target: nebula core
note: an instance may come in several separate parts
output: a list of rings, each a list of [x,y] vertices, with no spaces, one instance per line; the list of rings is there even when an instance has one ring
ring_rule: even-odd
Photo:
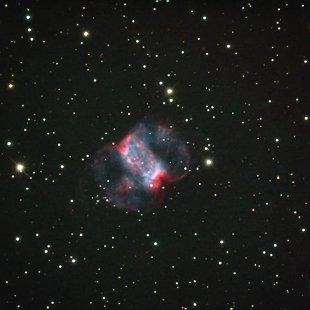
[[[164,197],[164,191],[167,186],[181,179],[189,172],[190,158],[188,147],[177,132],[172,126],[167,126],[157,123],[142,122],[133,127],[119,143],[104,146],[96,153],[93,165],[96,182],[103,188],[106,201],[111,205],[121,209],[145,212],[151,210],[159,205],[162,201]]]

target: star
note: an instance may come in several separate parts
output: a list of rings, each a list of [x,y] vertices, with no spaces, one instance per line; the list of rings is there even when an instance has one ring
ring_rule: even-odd
[[[169,88],[166,90],[166,91],[168,95],[171,95],[173,93],[173,89]]]
[[[207,166],[211,166],[213,164],[213,160],[211,159],[206,159],[205,163]]]
[[[25,167],[24,166],[23,164],[19,163],[16,165],[16,170],[21,173],[23,172]]]

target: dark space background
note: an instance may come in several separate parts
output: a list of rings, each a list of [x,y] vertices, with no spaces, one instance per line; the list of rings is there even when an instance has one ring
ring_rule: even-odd
[[[0,4],[0,89],[1,163],[1,280],[0,309],[309,309],[310,292],[309,221],[309,62],[310,40],[309,3],[297,1],[147,1],[125,2],[99,1],[8,1]],[[91,162],[93,154],[104,144],[118,141],[131,127],[144,118],[154,116],[171,120],[182,132],[192,151],[193,163],[188,176],[168,189],[166,198],[160,208],[148,214],[130,213],[105,205],[91,190],[91,176],[84,182],[86,168]]]

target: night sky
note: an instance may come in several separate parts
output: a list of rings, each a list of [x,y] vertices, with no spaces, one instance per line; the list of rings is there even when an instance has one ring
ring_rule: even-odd
[[[127,2],[93,1],[7,1],[0,3],[1,222],[1,248],[0,309],[309,309],[310,291],[309,118],[309,68],[310,38],[309,3],[297,1],[143,1]],[[147,212],[131,211],[107,202],[105,188],[98,183],[93,169],[98,150],[107,145],[117,145],[134,126],[151,119],[174,129],[188,149],[191,158],[183,178],[161,189],[165,195],[157,207]],[[117,174],[117,164],[111,167],[111,174]],[[180,159],[176,148],[174,162]],[[146,199],[141,205],[148,207]]]

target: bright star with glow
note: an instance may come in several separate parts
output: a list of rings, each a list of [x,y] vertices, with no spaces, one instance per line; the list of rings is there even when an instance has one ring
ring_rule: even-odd
[[[209,159],[205,159],[207,160],[205,162],[207,166],[211,166],[213,164],[213,160]]]
[[[169,88],[167,90],[167,94],[170,95],[173,93],[173,89]]]
[[[23,172],[25,167],[24,166],[23,164],[18,163],[16,166],[16,170],[21,173]]]

